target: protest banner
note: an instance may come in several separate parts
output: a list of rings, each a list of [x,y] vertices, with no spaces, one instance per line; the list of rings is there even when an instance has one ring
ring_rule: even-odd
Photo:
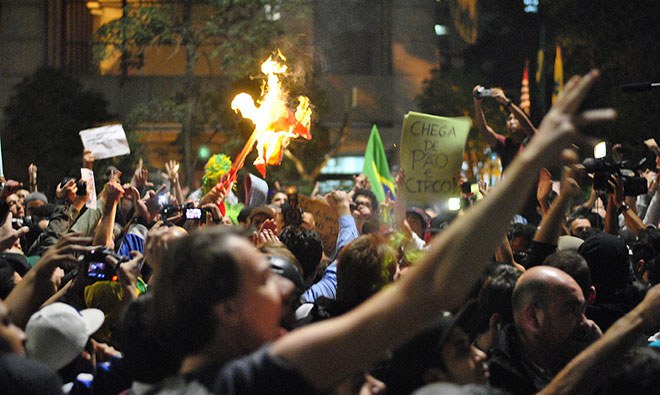
[[[465,144],[471,124],[471,119],[464,117],[452,118],[436,116],[414,112],[409,112],[404,118],[400,149],[400,167],[405,170],[406,178],[405,184],[398,193],[409,203],[424,205],[460,196],[460,189],[458,184],[463,157]]]
[[[86,207],[90,209],[97,209],[97,195],[95,185],[94,177],[94,173],[92,170],[85,168],[81,168],[81,180],[86,182],[88,187],[89,192],[89,197],[86,203]]]
[[[94,154],[96,160],[110,158],[130,154],[130,150],[125,133],[123,129],[122,125],[109,125],[80,131],[79,134],[81,138],[84,149],[89,150]]]
[[[324,197],[318,197],[312,198],[300,195],[298,198],[299,204],[303,211],[312,213],[315,217],[316,229],[319,233],[323,242],[325,255],[329,257],[333,257],[334,251],[336,246],[337,236],[339,229],[339,218],[336,211],[332,209]]]
[[[4,176],[4,171],[2,155],[2,151],[1,142],[0,145],[0,176]]]

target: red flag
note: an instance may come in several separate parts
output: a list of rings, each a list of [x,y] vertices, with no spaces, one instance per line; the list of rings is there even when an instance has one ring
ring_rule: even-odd
[[[529,115],[531,106],[529,90],[529,60],[526,60],[525,67],[523,72],[523,76],[521,85],[520,108],[524,111]]]

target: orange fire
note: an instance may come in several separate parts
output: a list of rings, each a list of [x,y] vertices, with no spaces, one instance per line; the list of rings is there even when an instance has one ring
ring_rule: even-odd
[[[257,152],[257,158],[253,163],[264,178],[266,176],[266,165],[279,165],[281,161],[284,150],[293,138],[302,137],[308,140],[312,138],[309,129],[311,121],[311,111],[309,99],[304,96],[298,96],[298,105],[294,114],[287,105],[289,100],[288,93],[282,88],[280,78],[286,74],[287,66],[283,63],[287,60],[279,51],[276,57],[271,56],[261,64],[261,71],[268,77],[262,88],[261,97],[256,104],[251,95],[244,93],[237,94],[231,104],[231,108],[254,123],[255,127],[253,132],[242,151],[236,159],[232,168],[236,173],[243,165],[245,158],[256,142]]]

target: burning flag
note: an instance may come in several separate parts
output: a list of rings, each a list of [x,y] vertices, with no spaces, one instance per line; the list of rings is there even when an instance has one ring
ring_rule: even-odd
[[[255,128],[243,149],[234,162],[232,169],[234,174],[243,166],[245,158],[256,143],[257,153],[257,158],[253,163],[263,177],[266,177],[266,165],[279,165],[284,151],[292,138],[302,137],[308,140],[312,138],[309,129],[311,121],[311,111],[309,99],[304,96],[299,96],[296,112],[291,111],[288,106],[288,94],[281,86],[280,76],[285,75],[287,69],[285,57],[278,51],[277,57],[272,56],[262,63],[260,71],[268,77],[262,88],[261,98],[255,103],[254,99],[247,93],[239,93],[232,102],[231,108],[254,123]]]

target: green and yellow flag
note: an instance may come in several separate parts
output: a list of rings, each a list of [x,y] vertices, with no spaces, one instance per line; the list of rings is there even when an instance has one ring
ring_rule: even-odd
[[[395,196],[395,190],[393,181],[390,173],[386,155],[377,127],[373,125],[370,137],[364,155],[364,161],[363,172],[368,178],[371,185],[371,189],[378,199],[379,202],[385,199],[389,191],[393,199]]]

